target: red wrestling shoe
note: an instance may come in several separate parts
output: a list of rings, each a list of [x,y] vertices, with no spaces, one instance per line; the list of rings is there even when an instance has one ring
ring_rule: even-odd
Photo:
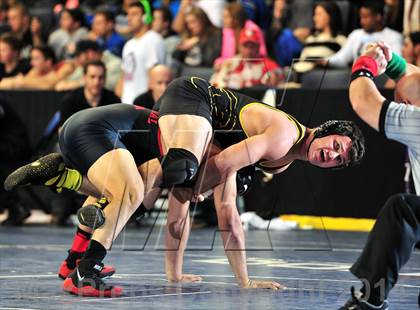
[[[119,297],[122,293],[122,288],[120,287],[107,285],[100,277],[100,274],[103,268],[102,264],[88,262],[88,264],[92,266],[87,273],[81,274],[78,266],[63,283],[63,290],[71,294],[86,297]]]

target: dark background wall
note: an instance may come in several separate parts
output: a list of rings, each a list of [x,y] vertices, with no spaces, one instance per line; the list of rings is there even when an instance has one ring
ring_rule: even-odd
[[[64,93],[43,91],[0,91],[0,95],[6,99],[19,115],[25,124],[27,128],[30,140],[33,148],[38,143],[49,121],[58,109],[59,111],[60,101]]]
[[[355,121],[361,128],[366,137],[367,147],[367,153],[362,165],[339,171],[322,170],[301,162],[294,162],[286,172],[275,176],[271,182],[265,183],[257,181],[250,193],[245,196],[247,210],[256,210],[266,218],[281,214],[301,214],[339,216],[366,217],[374,218],[387,198],[394,193],[404,191],[403,175],[404,177],[405,148],[400,144],[387,140],[362,122],[352,110],[348,98],[348,90],[323,90],[319,92],[315,90],[292,89],[286,91],[283,96],[283,90],[278,90],[278,98],[283,98],[282,102],[277,102],[280,108],[296,117],[300,122],[309,127],[314,127],[329,119],[345,119]],[[33,147],[38,143],[47,124],[59,107],[59,102],[64,93],[33,91],[0,92],[11,104],[25,122]],[[262,98],[265,89],[252,89],[243,91],[256,98]],[[384,93],[387,98],[392,99],[392,92]],[[312,116],[309,115],[314,107]]]
[[[359,166],[337,171],[320,169],[303,162],[295,162],[284,173],[274,176],[273,180],[267,183],[257,182],[249,194],[245,198],[247,210],[257,210],[265,219],[280,214],[295,214],[375,218],[380,209],[388,197],[395,193],[404,191],[404,184],[403,179],[405,171],[404,165],[406,156],[405,147],[396,142],[388,140],[366,125],[352,110],[348,97],[348,90],[324,90],[320,91],[291,89],[286,91],[278,90],[277,97],[281,99],[284,93],[284,100],[277,103],[278,107],[294,116],[305,125],[309,127],[315,127],[325,121],[332,119],[344,119],[354,121],[362,130],[366,138],[367,152],[363,162]],[[248,95],[260,96],[261,90],[248,90]],[[392,99],[392,92],[382,92],[385,97]],[[311,109],[314,108],[312,116],[310,118]]]

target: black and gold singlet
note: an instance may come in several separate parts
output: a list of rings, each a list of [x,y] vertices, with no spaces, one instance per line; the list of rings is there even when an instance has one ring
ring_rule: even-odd
[[[182,77],[175,80],[170,84],[158,103],[160,116],[172,114],[178,115],[183,114],[188,114],[201,116],[205,118],[210,122],[215,133],[215,138],[223,149],[244,140],[249,137],[242,125],[241,115],[245,108],[254,105],[260,105],[273,110],[276,113],[284,113],[287,117],[295,126],[298,134],[294,144],[296,144],[301,141],[305,133],[305,127],[298,122],[294,117],[278,109],[272,107],[262,102],[250,97],[227,89],[217,88],[213,86],[205,80],[197,77]],[[255,165],[265,170],[274,170],[282,167],[269,167],[264,165],[266,161],[262,160]]]

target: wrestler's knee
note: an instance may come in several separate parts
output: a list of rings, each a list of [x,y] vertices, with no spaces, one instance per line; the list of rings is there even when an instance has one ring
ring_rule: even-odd
[[[113,201],[118,201],[122,204],[123,204],[130,209],[135,210],[142,202],[144,198],[144,191],[142,187],[141,186],[137,186],[134,184],[127,184],[127,185],[124,189],[110,190],[110,200]]]
[[[185,149],[179,148],[171,148],[166,155],[162,157],[161,161],[162,171],[162,187],[169,187],[184,184],[190,181],[194,178],[198,171],[199,166],[199,162],[196,156],[191,152]]]

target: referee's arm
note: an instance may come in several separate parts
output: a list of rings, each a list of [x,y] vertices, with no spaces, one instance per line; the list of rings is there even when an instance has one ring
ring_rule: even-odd
[[[384,73],[387,65],[387,54],[389,53],[384,51],[381,45],[377,44],[371,44],[362,55],[354,63],[352,69],[352,76],[349,91],[349,96],[352,107],[359,117],[371,127],[378,131],[380,128],[380,115],[385,98],[379,92],[373,80],[374,77],[383,73]]]
[[[380,93],[376,87],[375,83],[371,79],[367,77],[360,77],[355,80],[350,84],[349,93],[350,101],[353,108],[357,115],[365,122],[371,127],[378,131],[379,131],[379,122],[381,109],[385,99]]]

